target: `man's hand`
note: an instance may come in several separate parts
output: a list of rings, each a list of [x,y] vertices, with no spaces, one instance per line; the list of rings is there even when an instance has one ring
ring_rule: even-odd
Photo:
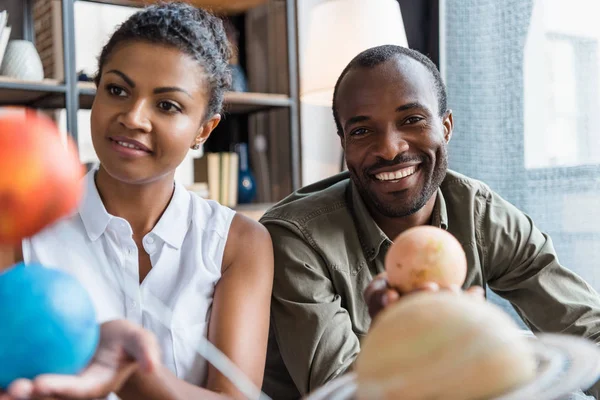
[[[160,350],[155,338],[151,333],[136,325],[125,320],[116,320],[102,324],[100,334],[100,341],[95,354],[89,365],[77,376],[47,374],[38,376],[33,380],[20,379],[12,383],[9,387],[6,394],[0,394],[0,400],[25,399],[65,398],[72,399],[89,399],[107,397],[110,393],[118,391],[132,374],[140,368],[144,371],[150,373],[160,365]]]
[[[364,297],[369,309],[369,313],[372,319],[385,307],[401,298],[401,297],[411,293],[400,293],[388,285],[387,274],[384,272],[375,277],[371,283],[367,287],[364,292]],[[425,284],[421,287],[416,289],[415,292],[420,291],[432,291],[449,290],[458,293],[460,292],[460,287],[453,285],[446,287],[441,287],[436,283],[431,282]],[[482,287],[478,286],[473,286],[466,290],[465,292],[478,298],[484,298],[484,291]]]

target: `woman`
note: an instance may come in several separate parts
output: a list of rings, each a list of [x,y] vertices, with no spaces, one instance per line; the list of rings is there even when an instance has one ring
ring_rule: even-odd
[[[207,12],[182,3],[149,6],[136,13],[118,28],[101,52],[96,82],[98,91],[92,107],[91,124],[92,140],[101,165],[85,176],[86,193],[77,213],[24,242],[21,250],[23,259],[61,268],[77,276],[90,292],[96,304],[100,321],[126,319],[152,332],[159,341],[163,364],[149,372],[130,368],[130,376],[114,373],[102,390],[117,390],[121,398],[167,398],[174,393],[185,394],[184,398],[209,398],[217,393],[233,397],[242,396],[231,383],[195,352],[204,335],[238,366],[259,388],[262,382],[266,350],[273,269],[272,248],[268,232],[258,223],[212,201],[206,201],[185,190],[174,178],[175,170],[191,148],[199,148],[219,122],[224,93],[232,80],[227,62],[230,54],[222,22]],[[82,398],[90,393],[80,387],[75,395],[71,382],[46,380],[44,385],[32,386],[30,382],[17,382],[15,386],[27,391],[43,391],[45,395],[73,395]]]

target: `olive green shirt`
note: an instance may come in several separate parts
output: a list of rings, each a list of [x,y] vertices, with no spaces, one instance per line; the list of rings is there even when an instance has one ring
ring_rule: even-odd
[[[274,246],[275,272],[272,303],[271,332],[263,390],[274,399],[293,399],[310,392],[348,370],[360,351],[360,341],[368,331],[371,322],[363,292],[374,276],[384,270],[384,256],[391,242],[372,219],[356,189],[345,172],[299,190],[270,209],[261,220],[271,234]],[[533,331],[562,332],[588,337],[596,342],[600,342],[600,299],[597,293],[577,275],[560,265],[550,238],[536,228],[529,217],[499,196],[483,183],[449,170],[437,194],[431,224],[446,229],[458,239],[466,252],[469,267],[464,288],[476,285],[489,288],[510,302]]]

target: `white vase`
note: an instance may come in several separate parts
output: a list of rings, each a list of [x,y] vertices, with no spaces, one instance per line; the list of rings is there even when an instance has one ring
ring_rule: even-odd
[[[38,81],[44,79],[44,74],[42,62],[36,48],[32,42],[25,40],[11,40],[8,44],[0,69],[0,74],[6,76],[17,79],[24,80]]]

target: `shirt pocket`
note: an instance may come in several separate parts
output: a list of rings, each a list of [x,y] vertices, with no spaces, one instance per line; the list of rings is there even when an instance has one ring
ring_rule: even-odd
[[[173,354],[177,375],[181,379],[189,383],[200,386],[204,386],[206,381],[207,373],[207,363],[204,357],[197,351],[205,349],[205,342],[207,334],[207,322],[197,322],[193,323],[181,323],[172,329]]]

